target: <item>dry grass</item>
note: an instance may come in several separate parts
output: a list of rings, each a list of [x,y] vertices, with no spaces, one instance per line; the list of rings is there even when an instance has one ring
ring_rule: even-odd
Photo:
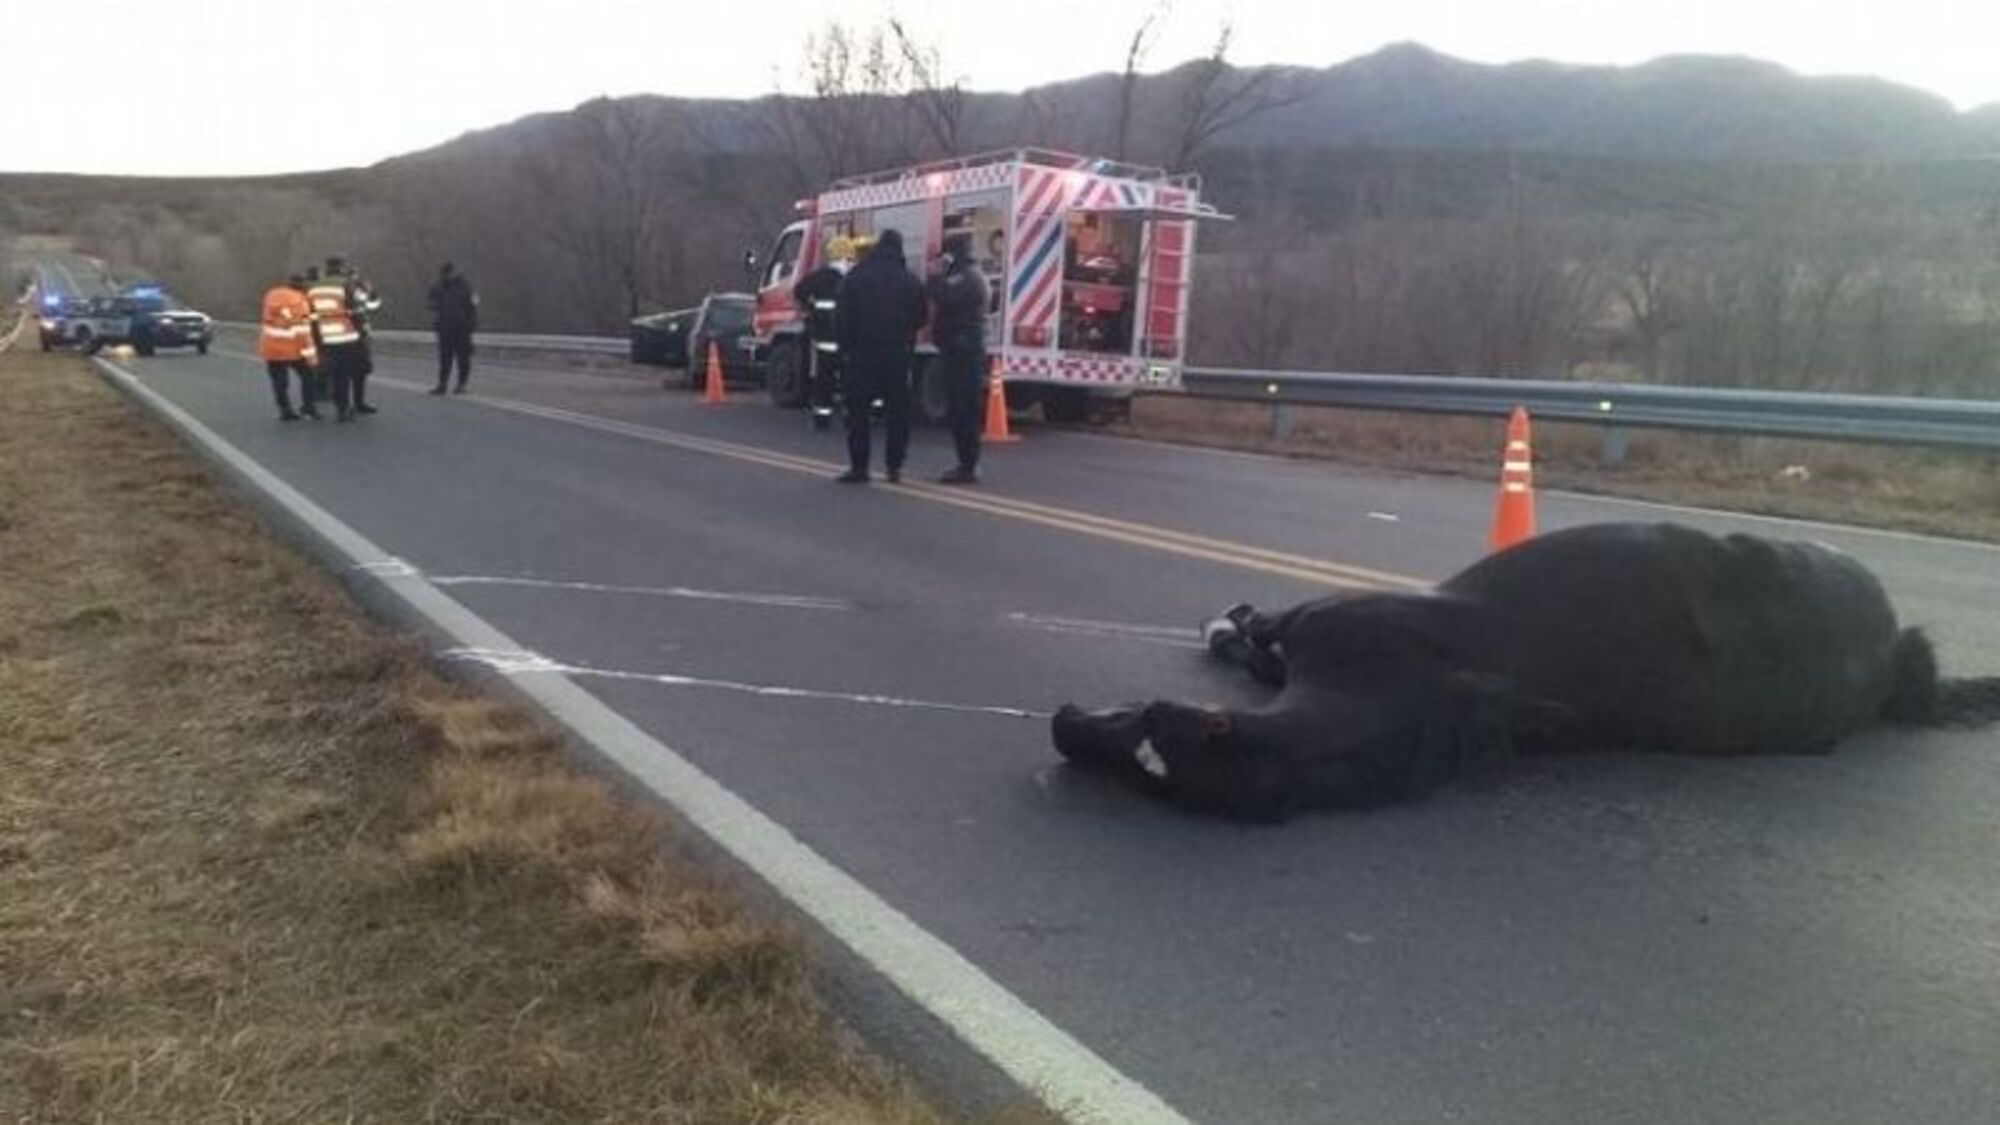
[[[2000,542],[2000,456],[1805,441],[1733,437],[1664,431],[1631,431],[1627,460],[1620,468],[1602,464],[1603,430],[1583,424],[1538,423],[1533,430],[1538,486],[1666,502],[1833,521]],[[1112,429],[1132,436],[1424,472],[1438,472],[1497,480],[1503,425],[1497,420],[1296,407],[1289,439],[1272,439],[1271,407],[1145,395],[1135,401],[1131,423]]]
[[[75,357],[16,352],[0,357],[0,879],[0,1120],[918,1122],[938,1120],[899,1079],[862,1055],[821,1005],[797,943],[740,911],[714,883],[667,860],[660,825],[561,764],[558,742],[524,714],[438,680],[415,648],[365,621],[330,578],[265,536],[171,441],[100,384]]]

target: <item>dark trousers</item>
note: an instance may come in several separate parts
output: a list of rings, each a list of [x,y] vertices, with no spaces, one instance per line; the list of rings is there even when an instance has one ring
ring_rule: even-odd
[[[318,397],[317,388],[317,379],[310,366],[302,361],[266,361],[267,374],[276,404],[281,414],[292,413],[289,389],[291,373],[296,372],[300,385],[301,407],[310,413]]]
[[[466,385],[469,375],[473,350],[472,331],[468,328],[441,328],[437,331],[438,357],[437,389],[446,388],[454,363],[456,367],[457,386],[462,389]]]
[[[815,344],[810,357],[811,367],[808,394],[808,405],[815,415],[831,414],[840,388],[840,356],[837,351],[823,350]]]
[[[338,412],[344,417],[359,400],[356,394],[356,372],[361,370],[361,346],[358,342],[343,344],[323,344],[320,349],[321,361],[320,378],[326,390],[330,391],[332,400]]]
[[[885,429],[885,466],[892,471],[901,470],[909,443],[910,371],[912,352],[906,348],[889,349],[858,349],[843,355],[842,400],[847,413],[848,442],[851,468],[866,472],[871,458],[871,402],[878,398],[883,401]]]
[[[959,467],[969,471],[976,469],[980,455],[987,363],[984,351],[946,350],[939,355],[947,402],[947,414]]]
[[[367,337],[364,335],[359,341],[349,347],[353,348],[349,358],[349,373],[352,405],[358,409],[367,405],[365,387],[368,375],[372,373],[372,355]]]

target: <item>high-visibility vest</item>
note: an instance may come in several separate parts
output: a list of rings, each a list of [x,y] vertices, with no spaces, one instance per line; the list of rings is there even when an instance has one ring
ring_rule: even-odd
[[[267,291],[262,300],[261,322],[258,350],[259,357],[268,361],[317,363],[317,354],[312,335],[313,307],[306,294],[288,285],[278,285]]]
[[[344,278],[336,276],[313,283],[308,293],[313,314],[317,321],[320,343],[331,346],[357,343],[361,338],[354,312],[350,306],[347,282]]]

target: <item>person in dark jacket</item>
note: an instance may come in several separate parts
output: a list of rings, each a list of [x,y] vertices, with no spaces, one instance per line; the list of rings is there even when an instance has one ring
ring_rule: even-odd
[[[828,240],[824,264],[805,276],[792,290],[794,300],[805,314],[808,346],[808,402],[815,430],[830,429],[834,409],[834,396],[839,388],[840,362],[838,331],[838,294],[840,286],[853,264],[854,252],[852,240],[842,234]]]
[[[445,394],[454,363],[457,372],[455,393],[464,393],[469,376],[473,346],[472,340],[477,321],[477,295],[469,281],[455,270],[453,263],[447,262],[440,267],[438,281],[428,290],[427,305],[433,320],[438,346],[438,372],[436,385],[430,393],[437,396]]]
[[[932,334],[946,390],[948,418],[958,463],[939,478],[942,484],[977,484],[986,364],[985,331],[989,289],[972,257],[969,238],[961,236],[946,240],[943,268],[925,286],[930,303]]]
[[[844,279],[838,292],[838,328],[843,380],[842,397],[847,413],[850,469],[835,479],[845,483],[866,483],[870,477],[870,403],[879,398],[883,404],[886,430],[885,467],[888,481],[899,482],[909,440],[910,375],[916,334],[926,318],[923,285],[906,267],[901,234],[893,229],[884,231],[873,248]]]

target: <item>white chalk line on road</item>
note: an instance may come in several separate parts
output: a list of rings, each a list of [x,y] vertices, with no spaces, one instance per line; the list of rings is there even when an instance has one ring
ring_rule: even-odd
[[[682,587],[660,587],[549,579],[530,576],[468,575],[426,575],[428,581],[437,586],[498,586],[737,603],[784,608],[837,611],[850,611],[859,607],[852,599],[808,595],[721,591]],[[417,575],[423,573],[404,559],[392,558],[358,565],[353,569],[379,575]]]
[[[657,587],[504,576],[434,576],[429,581],[440,586],[499,586],[736,603],[772,607],[832,611],[848,611],[856,608],[856,603],[848,599],[804,595],[716,591],[682,587]]]
[[[1113,1125],[1186,1122],[1183,1115],[1024,1002],[959,953],[720,782],[585,691],[569,674],[553,673],[514,678],[518,691],[681,814],[692,825],[741,862],[1002,1072],[1070,1120]],[[355,531],[116,363],[96,357],[98,371],[283,509],[352,567],[366,568],[387,592],[465,650],[524,653],[525,647],[463,606],[410,567]]]
[[[478,663],[508,675],[557,674],[650,683],[664,686],[702,688],[766,697],[789,698],[919,710],[1045,720],[1052,716],[1049,712],[1003,706],[937,702],[866,693],[855,693],[695,677],[679,674],[624,671],[555,661],[536,652],[466,649],[449,649],[441,654],[445,659]]]
[[[1199,630],[1192,628],[1110,622],[1041,615],[1018,611],[1007,613],[1005,620],[1018,626],[1067,635],[1083,635],[1133,641],[1193,649],[1203,649]]]

